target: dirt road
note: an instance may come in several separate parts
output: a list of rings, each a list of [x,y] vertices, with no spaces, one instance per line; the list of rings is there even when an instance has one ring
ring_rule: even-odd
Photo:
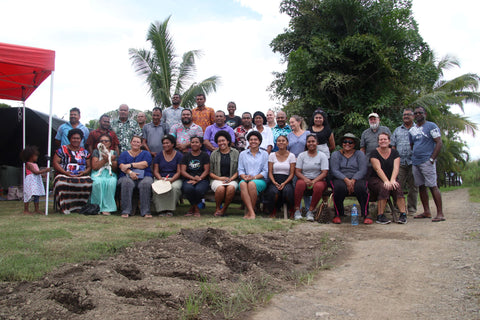
[[[443,194],[443,200],[447,221],[433,224],[430,220],[414,220],[410,218],[407,225],[392,224],[383,226],[373,226],[327,225],[328,230],[332,235],[339,234],[345,239],[349,253],[336,262],[331,270],[322,272],[312,285],[274,297],[269,306],[253,315],[253,320],[278,319],[473,319],[480,319],[480,205],[469,203],[467,190],[462,189]]]

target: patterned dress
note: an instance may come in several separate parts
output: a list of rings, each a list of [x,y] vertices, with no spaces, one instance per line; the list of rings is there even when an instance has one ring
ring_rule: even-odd
[[[24,185],[24,203],[29,202],[33,196],[45,196],[45,190],[42,179],[41,175],[34,174],[30,170],[26,169],[26,175]],[[38,171],[39,169],[38,165],[35,163],[28,163]]]
[[[88,201],[92,188],[92,179],[88,176],[70,177],[59,173],[54,180],[54,205],[56,209],[57,204],[61,212],[65,214],[69,214],[72,212],[78,212]],[[56,155],[60,158],[60,166],[66,171],[75,174],[86,169],[86,161],[91,157],[87,150],[81,148],[77,151],[70,150],[66,145],[60,148],[56,151]]]

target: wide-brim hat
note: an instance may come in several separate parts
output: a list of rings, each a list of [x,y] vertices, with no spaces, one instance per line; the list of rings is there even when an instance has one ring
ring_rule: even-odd
[[[359,140],[354,134],[350,133],[346,133],[342,136],[341,137],[340,141],[342,141],[346,138],[348,138],[353,139],[355,143],[358,143]]]
[[[168,192],[172,189],[171,183],[169,181],[163,180],[157,180],[152,184],[152,188],[155,193],[160,195]]]

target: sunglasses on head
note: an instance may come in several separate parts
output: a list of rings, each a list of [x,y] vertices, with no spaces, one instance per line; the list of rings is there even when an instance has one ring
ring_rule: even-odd
[[[355,142],[351,140],[343,140],[343,143],[346,144],[354,144]]]

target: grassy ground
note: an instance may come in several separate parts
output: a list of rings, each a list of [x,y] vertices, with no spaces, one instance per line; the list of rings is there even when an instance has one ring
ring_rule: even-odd
[[[103,258],[115,254],[119,250],[135,242],[156,238],[166,237],[177,232],[183,228],[211,227],[226,229],[233,233],[254,233],[291,228],[296,222],[280,219],[273,220],[260,218],[254,221],[247,221],[242,218],[243,214],[238,205],[233,205],[229,211],[231,216],[224,218],[213,218],[214,209],[213,204],[207,202],[207,208],[202,211],[202,218],[183,217],[188,209],[187,205],[179,206],[176,215],[170,218],[156,216],[152,219],[146,219],[136,216],[125,219],[118,215],[106,216],[85,216],[77,214],[63,215],[54,212],[51,208],[49,216],[23,215],[23,201],[0,201],[0,281],[8,281],[31,280],[37,279],[61,264],[69,262],[81,262],[86,260]],[[41,202],[41,208],[46,204]]]

